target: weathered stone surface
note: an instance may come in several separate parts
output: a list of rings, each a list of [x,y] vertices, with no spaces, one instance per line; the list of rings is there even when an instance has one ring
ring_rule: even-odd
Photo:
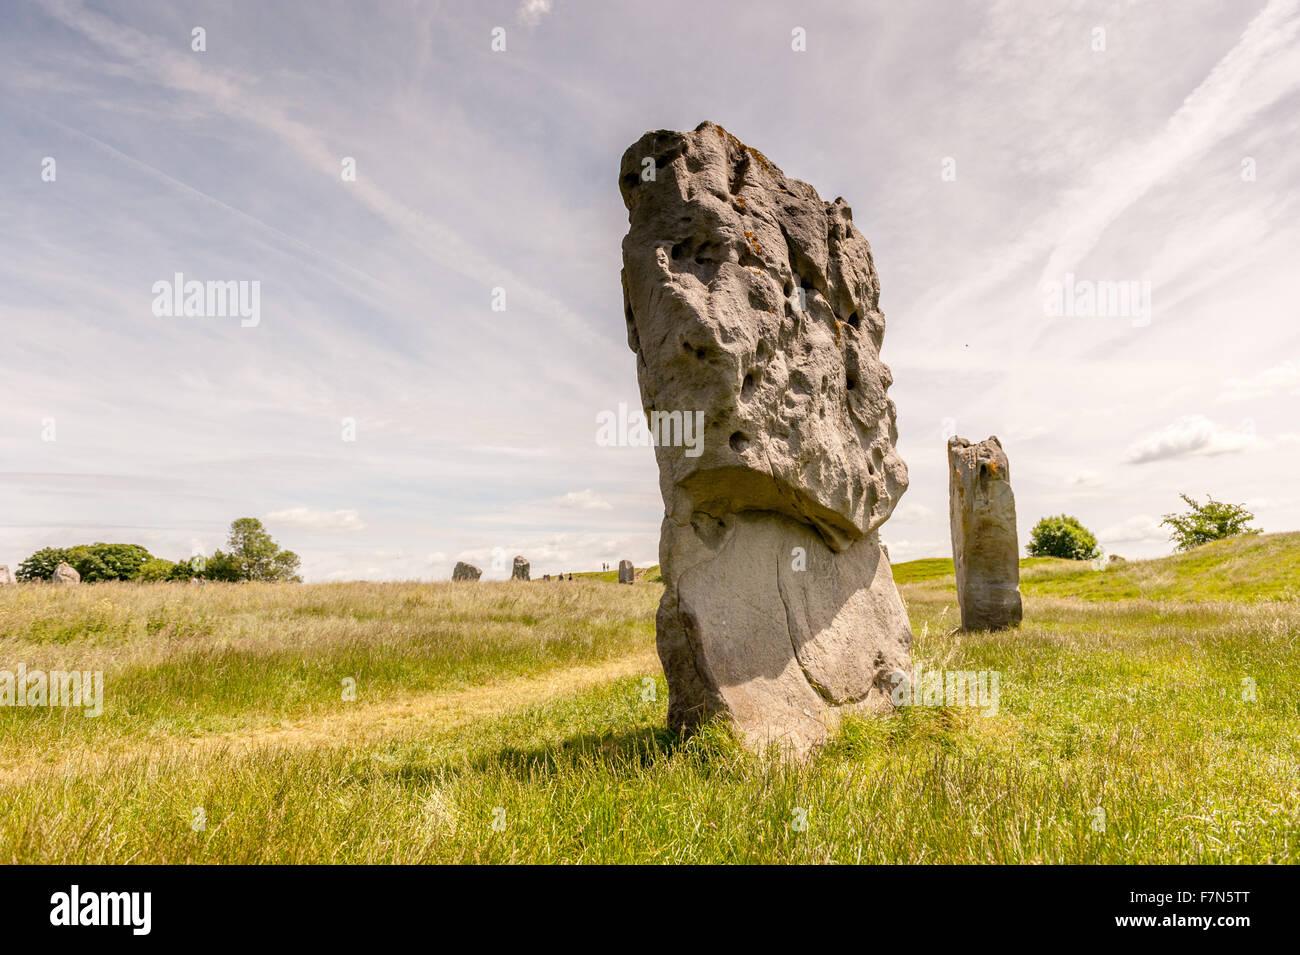
[[[689,132],[648,132],[623,155],[620,184],[631,225],[623,243],[625,316],[645,410],[650,417],[702,413],[703,447],[684,446],[660,429],[655,446],[665,510],[659,553],[666,589],[658,614],[658,646],[670,687],[669,722],[686,731],[717,715],[728,717],[741,737],[757,749],[773,745],[798,758],[820,743],[846,710],[887,707],[893,671],[910,669],[910,628],[876,533],[907,486],[906,467],[895,451],[895,411],[886,393],[892,378],[878,356],[884,327],[871,251],[842,198],[831,204],[713,123]]]
[[[68,585],[79,584],[81,580],[79,573],[70,565],[65,562],[60,562],[56,568],[52,580],[56,584]]]
[[[0,585],[7,584],[11,584],[15,583],[15,578],[7,565],[0,565]]]
[[[633,584],[635,581],[635,570],[631,561],[627,560],[621,560],[618,569],[618,582],[622,584]]]
[[[1014,497],[1010,484],[1008,460],[996,435],[974,445],[959,436],[948,439],[950,486],[950,526],[959,602],[963,629],[1000,629],[1021,623],[1022,603],[1019,587],[1019,556]]]
[[[452,581],[478,581],[482,573],[481,569],[473,565],[463,562],[457,562],[453,570]]]
[[[523,556],[515,556],[513,560],[512,579],[522,580],[526,581],[530,580],[530,564]]]

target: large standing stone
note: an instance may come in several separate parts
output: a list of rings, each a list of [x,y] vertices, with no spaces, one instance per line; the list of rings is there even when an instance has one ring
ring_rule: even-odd
[[[0,565],[0,585],[7,584],[11,584],[15,583],[15,578],[7,565]]]
[[[974,445],[961,437],[951,437],[948,442],[950,485],[950,526],[958,596],[963,628],[969,630],[1003,628],[1021,623],[1022,603],[1019,587],[1019,557],[1014,496],[1010,485],[1008,460],[996,435]]]
[[[523,556],[515,556],[513,560],[512,579],[527,581],[530,580],[530,564]]]
[[[665,589],[657,619],[657,644],[669,685],[669,723],[686,731],[715,716],[725,716],[748,745],[802,757],[826,737],[846,711],[887,709],[895,671],[910,671],[910,627],[877,533],[907,486],[907,469],[895,450],[895,409],[885,392],[892,379],[879,357],[884,324],[870,248],[843,199],[824,203],[810,185],[787,177],[765,157],[711,122],[691,132],[648,132],[623,155],[619,182],[631,225],[623,242],[625,314],[629,344],[636,353],[641,396],[654,434],[665,512],[659,549]],[[676,425],[699,420],[704,440],[696,445]]]
[[[478,581],[482,573],[481,569],[473,565],[463,562],[457,562],[454,567],[452,577],[452,581]]]
[[[631,561],[627,560],[620,560],[618,571],[618,582],[621,584],[633,584],[635,581],[635,570]]]
[[[79,584],[81,580],[79,573],[70,565],[65,562],[60,562],[55,569],[52,579],[55,584],[68,585]]]

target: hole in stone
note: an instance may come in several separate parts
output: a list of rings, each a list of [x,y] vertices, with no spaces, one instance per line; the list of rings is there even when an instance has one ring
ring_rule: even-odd
[[[729,442],[731,447],[735,452],[740,453],[746,450],[750,443],[750,439],[740,431],[732,434]]]
[[[788,278],[784,280],[783,289],[783,294],[788,297],[793,293],[793,285],[790,279]]]
[[[848,324],[855,329],[860,328],[860,315],[855,311],[850,314],[848,320]]]
[[[704,359],[706,356],[706,351],[704,347],[700,347],[695,349],[695,355],[697,359]]]
[[[635,187],[641,179],[638,174],[634,172],[630,172],[622,177],[622,183],[624,188],[629,190]]]
[[[745,376],[742,384],[741,395],[742,399],[748,400],[751,396],[754,390],[755,384],[755,375],[751,372]]]
[[[856,387],[856,380],[851,375],[846,377],[846,390],[853,391]]]
[[[679,259],[681,255],[683,247],[683,243],[677,243],[672,246],[671,253],[671,258],[675,260]]]

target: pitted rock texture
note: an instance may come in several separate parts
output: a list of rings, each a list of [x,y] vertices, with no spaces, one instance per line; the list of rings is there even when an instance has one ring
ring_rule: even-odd
[[[452,581],[478,581],[482,573],[481,569],[473,565],[463,562],[457,562],[453,570]]]
[[[748,743],[803,756],[825,737],[845,709],[887,707],[892,672],[910,668],[910,629],[876,533],[907,487],[907,469],[896,451],[895,409],[886,392],[893,379],[878,355],[885,326],[871,252],[843,198],[826,204],[808,184],[786,177],[771,161],[711,122],[691,132],[647,132],[623,157],[619,182],[631,225],[623,243],[625,317],[646,415],[703,412],[703,448],[656,442],[665,512],[659,552],[666,589],[658,617],[658,643],[670,687],[669,721],[680,730],[724,714]]]
[[[513,560],[512,579],[527,581],[530,580],[530,564],[523,556],[515,556]]]
[[[64,585],[70,585],[79,584],[81,580],[79,573],[70,565],[65,562],[60,562],[56,567],[52,579],[53,583]]]
[[[950,486],[950,524],[958,597],[964,630],[1001,629],[1019,624],[1022,619],[1022,601],[1019,589],[1019,554],[1014,497],[1010,483],[1008,459],[996,435],[974,445],[959,436],[948,439]]]
[[[618,582],[621,584],[633,584],[635,581],[635,570],[631,561],[627,560],[621,560],[618,569]]]

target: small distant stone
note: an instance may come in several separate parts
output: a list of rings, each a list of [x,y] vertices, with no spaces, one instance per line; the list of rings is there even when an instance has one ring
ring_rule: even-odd
[[[530,564],[528,560],[521,556],[515,556],[513,560],[512,579],[530,581]]]
[[[627,560],[621,560],[618,569],[618,582],[621,584],[633,584],[635,580],[635,570],[631,561]]]
[[[457,562],[453,570],[452,581],[478,581],[482,573],[481,569],[473,565],[463,562]]]
[[[7,565],[0,565],[0,585],[7,584],[11,584],[15,583],[15,578]]]
[[[62,585],[70,585],[79,584],[81,580],[79,573],[71,566],[65,562],[60,562],[56,568],[52,580],[54,583]]]

